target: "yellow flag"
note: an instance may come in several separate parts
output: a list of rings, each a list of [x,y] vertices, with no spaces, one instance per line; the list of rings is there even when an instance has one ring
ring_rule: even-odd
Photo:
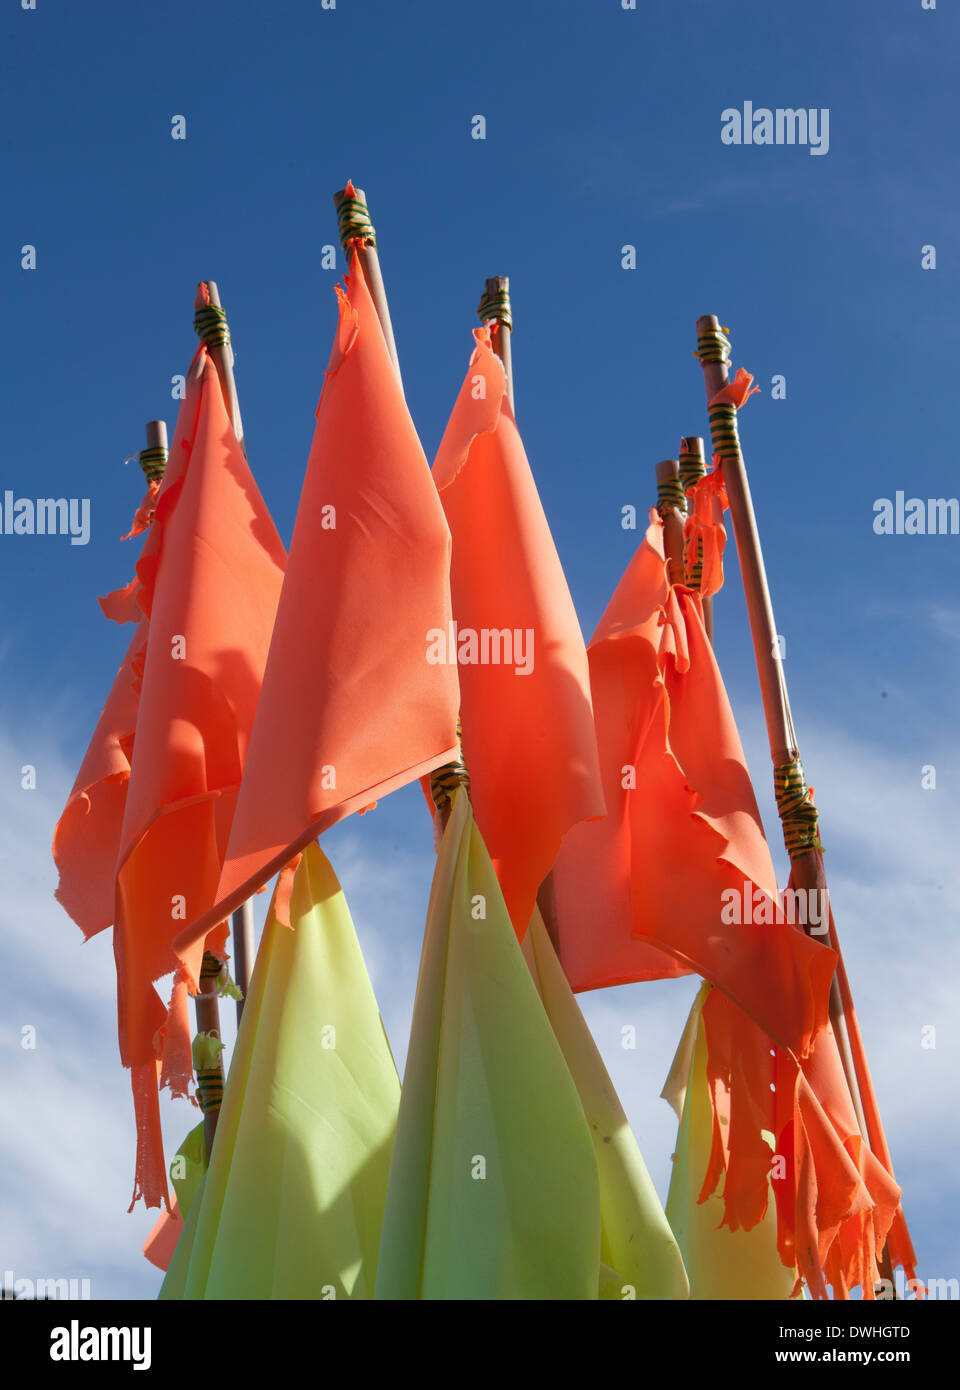
[[[666,1213],[682,1253],[690,1283],[691,1300],[789,1300],[796,1274],[781,1263],[777,1249],[776,1207],[772,1192],[764,1218],[752,1229],[732,1231],[719,1223],[723,1221],[722,1178],[716,1191],[702,1203],[697,1203],[711,1154],[713,1118],[707,1079],[707,1047],[700,1012],[712,986],[704,984],[696,997],[663,1092],[680,1120]]]
[[[687,1299],[689,1285],[678,1246],[606,1067],[554,950],[539,912],[536,908],[523,944],[524,955],[579,1094],[597,1158],[600,1187],[602,1222],[601,1258],[607,1268],[601,1281],[601,1299]]]
[[[429,906],[385,1214],[376,1291],[377,1299],[597,1299],[600,1276],[600,1200],[596,1158],[579,1096],[517,942],[494,871],[465,794],[458,788],[441,842]]]
[[[192,1202],[160,1298],[211,1299],[360,1299],[372,1297],[392,1143],[399,1101],[399,1081],[349,911],[333,869],[316,844],[310,844],[295,871],[290,902],[290,928],[278,924],[271,905],[227,1080],[215,1141],[200,1195]]]

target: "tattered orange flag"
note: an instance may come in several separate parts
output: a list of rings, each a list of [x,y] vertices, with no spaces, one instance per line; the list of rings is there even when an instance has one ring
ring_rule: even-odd
[[[714,1113],[713,1151],[700,1198],[703,1202],[723,1180],[724,1224],[732,1230],[752,1228],[766,1213],[770,1176],[777,1206],[778,1249],[784,1266],[797,1269],[814,1298],[827,1298],[830,1284],[834,1298],[844,1299],[859,1284],[865,1299],[871,1299],[880,1277],[878,1263],[899,1203],[900,1191],[889,1172],[861,1137],[833,1032],[829,1025],[816,1036],[811,1053],[801,1062],[778,1046],[721,991],[712,990],[704,1006],[708,1076]],[[773,1161],[764,1133],[775,1136]]]
[[[455,624],[437,636],[437,653],[459,663],[464,758],[470,773],[473,808],[519,939],[525,935],[540,884],[552,867],[562,839],[573,824],[604,814],[590,697],[588,664],[579,622],[507,397],[504,368],[490,346],[489,330],[479,329],[464,381],[433,466],[433,475],[452,535],[451,584]]]
[[[356,254],[343,292],[338,286],[339,322],[322,394],[256,720],[214,910],[191,922],[176,942],[194,987],[202,937],[317,835],[342,818],[457,756],[456,720],[459,700],[456,665],[430,663],[431,631],[446,630],[450,621],[448,529]]]
[[[113,924],[115,905],[115,875],[129,776],[148,626],[136,600],[137,581],[99,600],[103,613],[113,621],[137,625],[100,717],[67,802],[54,833],[53,853],[60,877],[55,896],[88,938]]]
[[[830,925],[830,943],[838,953],[837,979],[847,1027],[851,1056],[856,1076],[870,1147],[892,1180],[896,1180],[889,1150],[843,959],[839,949],[835,925],[831,908],[829,915]],[[902,1205],[898,1204],[887,1234],[886,1244],[891,1268],[902,1267],[908,1280],[916,1281],[916,1257]]]
[[[723,556],[727,534],[723,522],[723,512],[727,505],[721,467],[715,467],[686,492],[689,512],[684,525],[684,545],[687,582],[699,592],[701,598],[706,598],[718,592],[723,586]]]
[[[192,362],[155,514],[137,569],[136,602],[149,623],[135,734],[116,867],[115,953],[118,977],[119,1034],[122,1061],[131,1068],[138,1130],[135,1195],[154,1207],[167,1197],[159,1117],[158,1082],[163,1061],[163,1080],[175,1094],[185,1095],[193,1073],[184,974],[179,972],[169,1015],[153,983],[179,966],[172,942],[183,921],[206,910],[213,902],[252,725],[285,562],[285,552],[231,426],[215,365],[203,344]],[[209,944],[222,955],[226,927]],[[203,941],[190,961],[198,970]]]
[[[561,959],[573,987],[580,990],[694,970],[724,990],[781,1045],[804,1057],[816,1032],[826,1024],[829,986],[835,963],[833,950],[778,917],[778,885],[737,730],[715,658],[704,630],[699,594],[668,583],[660,519],[652,509],[650,526],[600,622],[589,649],[591,680],[608,811],[607,821],[573,830],[563,846],[554,874]],[[676,965],[666,969],[652,948],[671,957]]]

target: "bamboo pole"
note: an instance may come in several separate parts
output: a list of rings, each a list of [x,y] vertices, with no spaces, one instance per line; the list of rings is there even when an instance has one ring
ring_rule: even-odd
[[[160,420],[148,421],[145,427],[146,447],[136,455],[145,478],[150,485],[161,483],[169,456],[166,421]]]
[[[506,381],[506,394],[511,413],[515,414],[511,343],[512,331],[512,309],[509,296],[509,277],[505,276],[486,277],[484,293],[477,311],[482,324],[491,324],[491,346],[503,365]],[[560,947],[554,878],[552,868],[538,887],[537,905],[550,939],[559,958]]]
[[[486,278],[484,296],[478,309],[481,322],[492,322],[491,345],[494,352],[501,360],[506,378],[506,393],[511,412],[515,413],[512,362],[512,312],[509,295],[509,276],[496,276]]]
[[[667,564],[670,585],[685,583],[683,544],[684,521],[678,504],[679,492],[679,460],[671,459],[657,463],[655,471],[658,488],[657,509],[663,523],[664,550]]]
[[[742,453],[734,431],[735,447],[725,449],[721,466],[731,514],[749,616],[771,756],[776,769],[799,756],[779,642],[752,500]],[[862,1102],[859,1080],[849,1041],[847,1008],[853,1006],[831,909],[829,916],[830,943],[837,952],[838,966],[830,986],[829,1015],[861,1137],[891,1172],[888,1151],[869,1131]],[[708,315],[697,319],[698,354],[701,361],[708,405],[728,381],[727,345],[717,352],[721,331],[717,316]],[[820,902],[830,903],[822,853],[813,849],[791,857],[793,883],[799,889],[818,892]],[[894,1288],[891,1258],[885,1245],[879,1263],[881,1276]],[[858,1026],[853,1016],[851,1026]]]
[[[236,1002],[237,1022],[239,1026],[250,981],[255,953],[253,908],[252,901],[248,900],[233,913],[231,923],[233,944],[235,981],[240,991],[240,997]],[[216,368],[236,439],[246,457],[244,434],[234,370],[234,354],[229,341],[223,344],[208,344],[208,350]],[[206,304],[222,310],[218,287],[214,280],[200,282],[195,300],[195,309],[199,310]]]
[[[698,436],[681,436],[678,459],[681,482],[685,495],[688,488],[694,486],[706,472],[706,468],[703,437]]]
[[[220,963],[210,952],[204,952],[198,993],[195,997],[195,1013],[198,1033],[208,1034],[220,1040],[220,1027],[217,969]],[[217,1103],[203,1109],[204,1132],[208,1161],[211,1154],[221,1106]],[[222,1060],[218,1058],[217,1067],[221,1095],[224,1075]],[[198,1094],[201,1090],[201,1073],[197,1070]]]
[[[234,356],[232,347],[228,341],[225,345],[208,345],[208,350],[217,369],[234,432],[240,446],[246,455],[243,429],[234,372]],[[215,281],[209,280],[200,283],[206,290],[208,297],[206,301],[199,285],[194,307],[199,310],[205,302],[218,309],[222,308],[218,288]]]
[[[736,541],[751,629],[770,749],[775,765],[781,765],[791,760],[796,753],[784,696],[778,639],[753,505],[742,454],[738,450],[738,457],[723,461],[723,475]],[[708,403],[728,383],[727,362],[701,360]],[[719,323],[715,316],[705,316],[697,320],[698,340],[705,331],[719,332]]]
[[[168,452],[168,439],[166,422],[162,420],[147,421],[145,432],[147,451],[159,449]]]
[[[754,648],[771,756],[776,769],[800,756],[788,702],[779,642],[754,509],[742,453],[738,442],[724,456],[721,464],[735,536]],[[831,986],[829,1008],[831,1021],[861,1135],[867,1141],[867,1128],[848,1036],[842,998],[835,973]],[[822,856],[817,849],[792,857],[792,876],[795,887],[827,894],[827,885]],[[728,381],[727,352],[712,349],[701,360],[708,405]],[[720,326],[716,316],[703,316],[697,320],[698,343],[719,343]]]
[[[235,1003],[238,1028],[241,1021],[245,1000],[248,993],[255,955],[253,905],[252,900],[248,899],[232,914],[231,925],[234,953],[234,980],[241,994]]]
[[[687,488],[693,486],[706,472],[706,467],[703,438],[699,436],[682,436],[680,442],[679,455],[680,483],[686,497]],[[701,604],[706,635],[712,647],[714,643],[714,602],[713,595],[701,596]],[[714,499],[712,506],[712,518],[715,523],[722,523],[722,508],[718,499]]]
[[[387,348],[398,377],[402,381],[396,344],[378,256],[375,230],[370,219],[364,190],[355,188],[349,182],[347,187],[334,193],[333,199],[337,213],[341,244],[345,254],[349,257],[350,242],[355,242],[363,275],[378,315]]]

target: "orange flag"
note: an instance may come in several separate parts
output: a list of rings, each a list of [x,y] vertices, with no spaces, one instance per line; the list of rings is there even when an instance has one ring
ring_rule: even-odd
[[[837,978],[847,1024],[849,1041],[871,1148],[891,1178],[895,1180],[894,1170],[882,1122],[843,960],[840,953],[831,909],[830,916],[830,943],[838,953]],[[898,1205],[887,1235],[887,1247],[892,1269],[902,1265],[908,1280],[916,1280],[916,1257],[902,1205]]]
[[[667,579],[660,519],[651,510],[651,524],[606,611],[588,650],[608,808],[607,821],[573,830],[561,851],[554,875],[561,959],[575,990],[586,989],[693,969],[728,993],[782,1046],[804,1056],[816,1032],[826,1024],[828,994],[835,953],[778,916],[776,878],[733,716],[703,624],[700,597],[684,586],[671,586]],[[668,953],[678,965],[665,969],[650,948]],[[589,908],[601,875],[601,913]]]
[[[129,775],[148,625],[136,601],[137,581],[99,600],[105,616],[119,623],[136,622],[135,630],[100,717],[67,802],[54,833],[53,853],[60,877],[55,896],[88,938],[113,924],[115,905],[115,874]]]
[[[203,935],[327,827],[457,756],[456,720],[459,700],[456,667],[429,662],[430,632],[449,625],[449,532],[356,255],[343,293],[338,286],[339,322],[322,394],[253,734],[214,909],[186,928],[176,942],[194,986]]]
[[[134,743],[116,866],[115,948],[121,1058],[132,1071],[138,1138],[134,1202],[140,1194],[151,1207],[167,1197],[159,1117],[158,1082],[163,1061],[163,1079],[175,1094],[186,1094],[192,1073],[184,971],[178,972],[170,1014],[152,985],[179,965],[172,942],[180,925],[212,904],[252,726],[285,560],[285,552],[231,427],[215,365],[202,344],[192,362],[155,514],[137,569],[136,601],[149,624]],[[222,955],[225,926],[209,944]],[[199,968],[202,940],[190,964]]]
[[[503,366],[491,348],[489,331],[479,328],[464,382],[433,465],[433,475],[452,535],[451,587],[456,625],[438,636],[438,650],[459,661],[464,758],[471,777],[471,795],[477,823],[488,849],[517,935],[524,938],[539,886],[552,867],[563,836],[576,822],[604,815],[590,696],[588,664],[578,620],[509,403]]]
[[[878,1156],[872,1153],[860,1135],[835,1037],[829,1026],[817,1035],[811,1052],[802,1063],[779,1047],[721,992],[714,989],[704,1005],[708,1077],[714,1113],[714,1146],[700,1198],[705,1201],[723,1179],[724,1222],[732,1230],[752,1228],[766,1213],[770,1176],[777,1206],[778,1248],[784,1266],[798,1269],[813,1298],[827,1298],[830,1284],[835,1298],[846,1298],[857,1284],[869,1300],[879,1279],[878,1260],[899,1203],[900,1190]],[[774,1135],[776,1142],[771,1168],[771,1154],[763,1132]]]
[[[728,506],[721,469],[716,466],[687,491],[689,513],[684,525],[684,547],[688,582],[705,598],[717,593],[723,586],[723,556],[726,539],[726,530],[723,523],[723,510]]]

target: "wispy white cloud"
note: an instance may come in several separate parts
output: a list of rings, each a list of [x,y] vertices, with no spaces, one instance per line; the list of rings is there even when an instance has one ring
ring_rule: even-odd
[[[108,933],[87,943],[52,898],[56,877],[49,850],[52,829],[72,778],[53,740],[31,735],[31,759],[38,767],[38,790],[22,791],[13,773],[22,757],[23,739],[0,741],[0,815],[7,829],[0,846],[4,972],[0,984],[0,1153],[6,1179],[0,1194],[0,1265],[27,1274],[92,1276],[95,1296],[154,1297],[160,1278],[139,1251],[156,1213],[125,1214],[133,1179],[133,1125],[129,1083],[117,1057],[112,949]],[[925,1272],[949,1276],[959,1264],[951,1212],[957,1196],[953,1154],[960,1139],[960,1122],[950,1101],[959,1060],[954,995],[960,957],[960,876],[954,846],[958,796],[947,786],[904,799],[895,752],[856,741],[845,731],[821,723],[804,727],[805,753],[816,774],[834,906],[880,1101]],[[389,798],[367,817],[350,819],[326,836],[323,843],[347,894],[399,1069],[403,1069],[434,857],[430,819],[416,787]],[[580,1003],[615,1082],[659,1192],[665,1198],[676,1131],[675,1117],[659,1094],[697,985],[686,979],[581,994]],[[760,728],[742,729],[771,839],[777,835]],[[197,1117],[193,1106],[167,1102],[163,1120],[171,1152]],[[623,1048],[622,1029],[629,1023],[637,1028],[637,1049]],[[36,1027],[36,1049],[21,1048],[21,1027]],[[926,1025],[937,1028],[935,1050],[920,1046]],[[224,1035],[232,1043],[232,1006],[223,1007]],[[257,923],[262,923],[269,895],[256,898]]]

